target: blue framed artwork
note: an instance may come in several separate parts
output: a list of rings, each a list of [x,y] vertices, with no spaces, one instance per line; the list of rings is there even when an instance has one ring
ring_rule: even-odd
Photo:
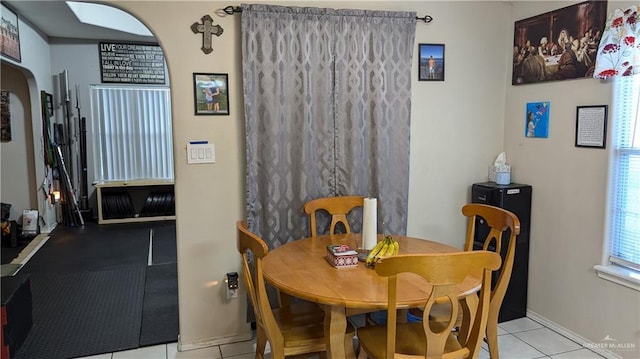
[[[525,130],[525,136],[529,138],[548,138],[549,118],[550,102],[535,102],[533,103],[527,103],[526,107]]]
[[[419,81],[444,81],[445,75],[445,44],[419,44]]]

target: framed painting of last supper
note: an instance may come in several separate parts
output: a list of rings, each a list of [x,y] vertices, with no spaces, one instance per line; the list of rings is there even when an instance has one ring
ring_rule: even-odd
[[[513,67],[512,84],[516,85],[581,78],[592,78],[595,65],[595,60],[601,36],[605,26],[607,1],[587,1],[515,22],[513,49]]]

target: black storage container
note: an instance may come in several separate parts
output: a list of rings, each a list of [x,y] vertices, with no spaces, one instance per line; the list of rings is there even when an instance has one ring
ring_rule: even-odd
[[[527,300],[528,274],[531,206],[532,189],[530,185],[513,183],[508,185],[500,185],[493,182],[486,182],[473,184],[471,193],[472,197],[471,202],[491,205],[505,209],[515,214],[520,221],[520,233],[517,238],[513,270],[500,312],[498,322],[508,321],[526,316]],[[488,235],[489,230],[482,219],[478,219],[476,225],[476,238],[479,242]],[[506,252],[508,238],[511,233],[507,233],[503,238],[502,252]],[[478,245],[474,244],[474,249],[478,249]],[[483,244],[478,244],[481,250]]]

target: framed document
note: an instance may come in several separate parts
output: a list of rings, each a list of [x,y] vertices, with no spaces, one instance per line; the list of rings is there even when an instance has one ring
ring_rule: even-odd
[[[599,105],[595,106],[577,106],[576,125],[576,131],[575,146],[579,147],[606,148],[607,113],[607,105]]]

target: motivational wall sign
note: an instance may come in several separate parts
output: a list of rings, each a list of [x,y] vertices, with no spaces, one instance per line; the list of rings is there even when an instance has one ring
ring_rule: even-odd
[[[165,84],[165,75],[164,56],[161,48],[156,45],[129,43],[100,42],[99,46],[101,77],[101,83],[155,84]]]

